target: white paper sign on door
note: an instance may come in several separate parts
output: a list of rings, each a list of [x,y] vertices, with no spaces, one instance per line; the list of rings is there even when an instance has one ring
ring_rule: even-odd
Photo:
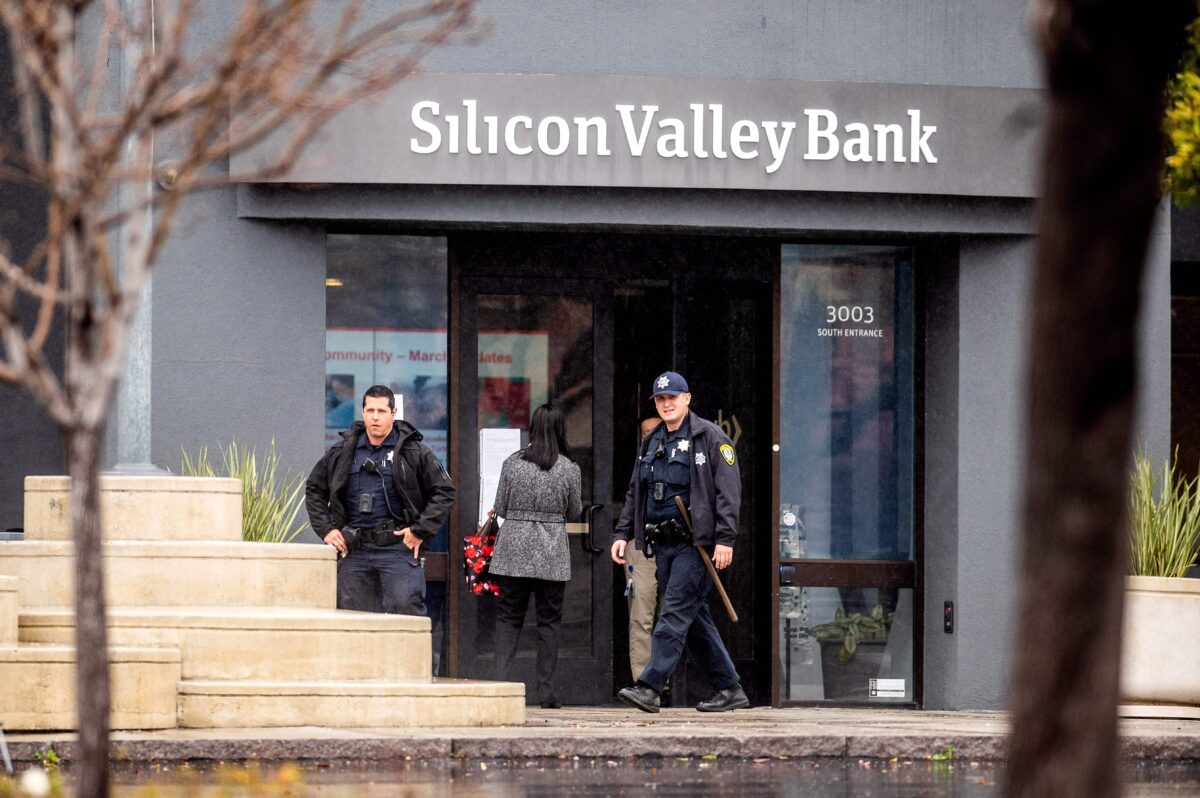
[[[520,448],[521,432],[520,428],[486,428],[479,431],[480,490],[479,517],[480,525],[486,519],[487,513],[493,506],[503,463],[507,457]]]

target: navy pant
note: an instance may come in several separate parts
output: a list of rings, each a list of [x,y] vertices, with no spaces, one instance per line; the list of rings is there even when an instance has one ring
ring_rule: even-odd
[[[685,646],[715,688],[719,690],[730,688],[739,683],[739,676],[714,624],[707,601],[711,580],[696,548],[689,544],[677,543],[657,546],[655,556],[657,583],[663,594],[659,618],[652,635],[651,660],[636,681],[661,693],[677,665]]]
[[[341,609],[423,616],[427,615],[425,604],[425,575],[419,561],[402,541],[389,546],[362,545],[350,552],[339,564],[337,576],[337,607]]]

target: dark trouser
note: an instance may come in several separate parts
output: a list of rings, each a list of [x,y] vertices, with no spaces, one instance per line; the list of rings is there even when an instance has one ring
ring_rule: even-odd
[[[653,633],[650,662],[638,678],[638,682],[661,693],[677,665],[685,646],[715,688],[722,691],[739,683],[739,676],[715,626],[708,607],[707,597],[712,585],[706,569],[696,548],[690,544],[673,543],[658,546],[655,555],[657,582],[663,595],[659,618]]]
[[[522,577],[501,576],[495,639],[496,678],[502,680],[510,679],[512,661],[516,653],[530,595],[534,597],[538,633],[536,667],[537,691],[538,700],[545,702],[556,698],[553,686],[553,677],[556,669],[558,652],[558,631],[561,618],[566,582]]]
[[[362,545],[351,551],[339,564],[337,576],[337,608],[342,609],[425,616],[427,612],[424,601],[425,591],[425,577],[423,569],[407,545],[402,542],[389,546]]]

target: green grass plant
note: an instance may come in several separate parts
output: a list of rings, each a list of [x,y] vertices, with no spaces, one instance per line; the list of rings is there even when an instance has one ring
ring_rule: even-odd
[[[1197,561],[1197,547],[1200,534],[1200,479],[1190,478],[1177,468],[1177,450],[1175,456],[1163,464],[1160,478],[1149,458],[1143,453],[1136,454],[1131,486],[1129,535],[1131,550],[1130,573],[1136,576],[1183,577]]]
[[[217,476],[238,478],[242,483],[243,540],[257,542],[291,542],[309,526],[299,514],[303,503],[305,478],[288,470],[281,474],[280,459],[273,438],[266,455],[260,458],[255,448],[240,446],[235,440],[222,449],[220,469],[214,466],[206,446],[193,455],[183,450],[180,473],[186,476],[213,477]]]

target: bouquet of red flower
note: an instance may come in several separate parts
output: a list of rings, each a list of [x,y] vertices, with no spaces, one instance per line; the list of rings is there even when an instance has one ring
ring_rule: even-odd
[[[463,540],[463,561],[464,575],[469,589],[476,595],[490,594],[499,597],[499,586],[489,574],[488,569],[493,553],[499,526],[494,511],[489,511],[487,519],[474,535],[465,536]]]

